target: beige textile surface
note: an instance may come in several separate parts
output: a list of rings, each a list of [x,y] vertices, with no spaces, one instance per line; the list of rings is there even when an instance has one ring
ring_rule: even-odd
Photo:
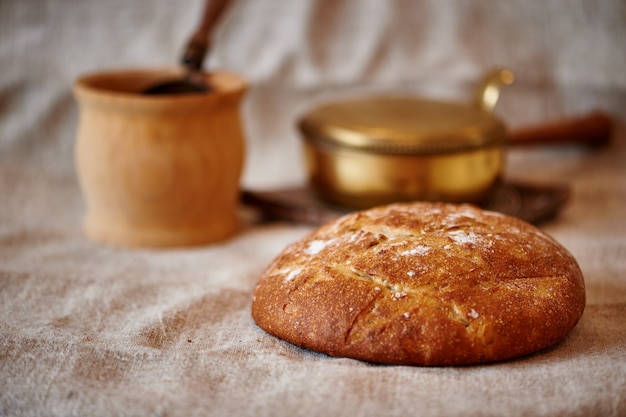
[[[242,184],[248,188],[264,189],[300,184],[305,180],[298,136],[293,127],[296,115],[315,101],[354,91],[391,90],[461,99],[470,95],[472,83],[492,66],[505,65],[517,72],[517,83],[504,92],[498,111],[511,127],[578,114],[600,106],[612,114],[618,125],[610,148],[591,151],[578,148],[511,150],[506,176],[520,180],[571,184],[573,198],[560,216],[542,226],[577,257],[587,282],[587,308],[580,323],[564,341],[543,352],[510,362],[458,368],[430,368],[376,365],[304,351],[265,334],[250,320],[250,293],[264,267],[288,244],[311,230],[309,226],[248,221],[239,235],[221,245],[175,250],[125,250],[98,245],[83,238],[80,224],[84,209],[73,168],[72,152],[77,112],[70,90],[72,81],[81,73],[114,67],[173,65],[201,6],[199,1],[0,0],[0,415],[269,416],[545,415],[626,416],[626,161],[626,5],[622,0],[406,1],[351,0],[325,1],[240,0],[235,4],[220,27],[210,65],[240,72],[254,84],[243,110],[249,154]]]

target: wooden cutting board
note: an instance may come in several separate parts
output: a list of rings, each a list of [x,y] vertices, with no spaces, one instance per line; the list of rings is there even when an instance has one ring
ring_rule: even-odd
[[[306,187],[296,187],[287,189],[263,191],[256,191],[248,190],[242,192],[242,201],[244,205],[255,208],[265,220],[277,220],[316,225],[321,225],[330,220],[349,212],[348,210],[333,206],[324,202],[315,195],[313,191]],[[543,185],[506,182],[495,188],[490,196],[480,206],[485,209],[498,212],[519,218],[533,224],[538,224],[556,216],[568,202],[571,193],[569,187],[562,185]]]

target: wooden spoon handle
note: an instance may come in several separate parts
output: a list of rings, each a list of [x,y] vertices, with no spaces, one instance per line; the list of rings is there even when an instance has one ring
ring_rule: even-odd
[[[186,67],[193,71],[200,71],[202,67],[204,59],[211,43],[210,34],[213,28],[220,18],[229,3],[229,0],[207,0],[205,4],[204,12],[201,20],[197,28],[187,43],[182,59],[182,64]]]
[[[537,126],[521,128],[512,132],[509,136],[509,140],[508,144],[513,146],[577,144],[593,147],[602,147],[610,143],[613,126],[612,120],[609,115],[602,111],[597,110],[582,116]]]

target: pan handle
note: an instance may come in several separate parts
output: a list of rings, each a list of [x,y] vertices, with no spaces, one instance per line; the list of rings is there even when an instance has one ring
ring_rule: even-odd
[[[514,146],[541,145],[554,145],[577,144],[597,148],[605,146],[610,143],[613,129],[613,122],[610,116],[605,112],[600,110],[596,110],[584,115],[545,124],[517,129],[510,133],[508,144]]]

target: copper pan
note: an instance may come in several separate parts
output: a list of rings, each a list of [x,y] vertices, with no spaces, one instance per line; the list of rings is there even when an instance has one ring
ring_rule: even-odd
[[[493,112],[502,87],[513,82],[513,74],[507,70],[497,70],[487,75],[477,90],[474,103],[443,102],[412,97],[386,96],[369,97],[328,103],[315,108],[303,115],[297,124],[303,138],[310,186],[319,198],[332,205],[349,209],[360,209],[393,202],[413,200],[481,203],[491,195],[494,189],[502,184],[506,160],[506,147],[526,144],[576,142],[597,146],[602,145],[609,135],[610,121],[604,113],[595,113],[580,119],[510,133],[504,124]]]

